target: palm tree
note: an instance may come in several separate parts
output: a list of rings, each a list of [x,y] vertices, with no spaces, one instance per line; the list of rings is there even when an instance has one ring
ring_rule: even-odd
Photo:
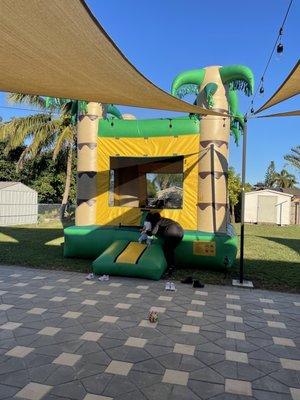
[[[76,141],[76,134],[77,116],[80,108],[84,108],[87,105],[83,102],[53,98],[46,98],[39,96],[14,93],[8,95],[10,101],[16,103],[24,103],[32,105],[41,109],[41,113],[24,117],[14,118],[10,121],[0,126],[0,140],[6,141],[5,154],[10,151],[27,142],[28,142],[17,163],[17,169],[22,169],[24,162],[29,159],[33,158],[44,151],[51,149],[53,152],[53,159],[55,160],[60,152],[64,150],[67,154],[66,175],[65,186],[61,206],[61,217],[64,216],[69,196],[71,183],[72,171],[72,162],[74,155],[74,148]]]
[[[275,184],[277,187],[286,189],[287,188],[293,188],[296,184],[297,183],[296,178],[293,174],[290,174],[287,170],[283,169],[280,173],[276,173],[274,179]]]
[[[186,71],[178,75],[174,80],[172,86],[172,94],[180,98],[189,93],[194,93],[197,97],[195,103],[204,108],[212,108],[225,113],[230,112],[231,116],[230,120],[215,116],[202,117],[199,148],[199,160],[198,165],[199,169],[198,190],[198,229],[207,232],[226,232],[228,219],[228,193],[227,189],[228,171],[228,146],[230,131],[234,137],[236,144],[243,132],[244,124],[244,117],[238,110],[238,102],[237,91],[241,89],[247,97],[253,93],[254,81],[252,70],[241,65],[224,66],[212,66],[195,70]]]
[[[300,145],[297,146],[291,149],[291,154],[285,155],[284,158],[287,161],[295,168],[299,170],[300,173]]]

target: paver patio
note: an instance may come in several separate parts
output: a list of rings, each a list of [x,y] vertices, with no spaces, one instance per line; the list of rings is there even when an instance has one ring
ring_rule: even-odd
[[[86,284],[85,276],[78,273],[39,270],[28,268],[1,266],[0,274],[0,399],[62,400],[66,399],[119,400],[194,400],[198,399],[235,400],[255,399],[260,400],[300,400],[300,295],[206,285],[205,291],[198,291],[187,285],[177,284],[177,292],[164,292],[164,281],[157,282],[117,277],[113,277],[107,282],[93,281],[93,284]],[[147,319],[149,309],[159,310],[158,324],[150,324]]]

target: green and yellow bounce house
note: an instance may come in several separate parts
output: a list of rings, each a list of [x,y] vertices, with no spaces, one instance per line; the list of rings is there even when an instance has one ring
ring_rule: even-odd
[[[225,67],[215,66],[183,72],[174,79],[172,86],[172,94],[181,98],[190,93],[196,93],[195,103],[202,107],[231,115],[231,117],[189,115],[177,118],[137,120],[129,116],[122,117],[115,107],[90,102],[79,119],[78,134],[78,179],[76,225],[65,229],[65,239],[64,256],[92,259],[94,273],[159,279],[167,267],[160,240],[156,238],[150,247],[137,243],[145,213],[154,209],[164,217],[170,218],[180,223],[185,232],[183,240],[176,250],[176,262],[181,266],[215,268],[233,265],[237,251],[237,239],[229,221],[227,184],[229,135],[233,133],[236,143],[243,130],[244,119],[238,110],[237,90],[242,90],[247,96],[253,92],[254,79],[250,69],[239,64]],[[182,200],[177,208],[150,203],[147,191],[147,177],[151,174],[175,174],[182,177]]]

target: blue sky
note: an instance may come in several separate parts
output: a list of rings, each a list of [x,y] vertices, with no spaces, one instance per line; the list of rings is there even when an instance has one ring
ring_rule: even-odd
[[[87,0],[87,3],[99,21],[121,50],[138,69],[152,81],[168,92],[173,78],[181,71],[213,65],[245,64],[253,70],[257,84],[265,65],[290,0],[255,0],[244,2],[237,0],[218,0],[207,2],[196,0],[153,0],[149,1],[133,0],[111,0],[107,2],[96,0]],[[271,160],[275,161],[278,170],[284,167],[283,155],[289,152],[290,148],[300,144],[300,117],[257,119],[250,121],[248,127],[248,147],[247,180],[252,183],[263,180],[266,168]],[[257,96],[255,103],[256,108],[260,105],[275,91],[299,58],[300,16],[300,1],[294,0],[284,31],[283,41],[284,53],[282,57],[274,57],[265,78],[265,93],[263,97]],[[120,107],[121,111],[133,113],[139,118],[167,117],[178,114],[169,112],[125,107]],[[230,149],[230,163],[239,173],[241,168],[241,147],[236,147],[232,141]],[[272,112],[299,109],[299,96],[271,109]],[[27,115],[26,111],[0,108],[0,115],[5,119],[18,115]],[[240,106],[242,113],[247,110],[250,100],[240,92]],[[0,93],[0,106],[7,106],[5,94]]]

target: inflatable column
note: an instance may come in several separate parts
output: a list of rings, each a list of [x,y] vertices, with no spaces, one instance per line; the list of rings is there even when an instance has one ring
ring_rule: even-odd
[[[92,102],[87,104],[87,113],[79,117],[78,131],[77,146],[78,150],[77,169],[77,196],[76,225],[92,225],[96,223],[96,209],[97,187],[97,138],[99,119],[103,118],[104,108],[101,104]]]
[[[200,106],[206,108],[211,108],[218,112],[226,114],[230,112],[231,118],[211,115],[201,117],[200,132],[199,155],[198,188],[197,221],[197,226],[199,231],[226,233],[229,218],[227,186],[228,166],[228,147],[230,131],[236,133],[243,123],[243,117],[237,110],[237,101],[236,90],[243,90],[246,95],[250,95],[253,91],[254,82],[253,75],[250,69],[240,64],[226,67],[213,66],[181,73],[174,79],[172,87],[172,94],[181,97],[188,93],[197,93],[196,103]]]
[[[201,127],[199,153],[198,201],[198,210],[197,214],[199,230],[209,232],[219,232],[226,233],[228,218],[227,173],[228,175],[228,146],[230,131],[230,122],[229,118],[223,119],[218,116],[206,116],[201,121]],[[213,96],[214,110],[226,113],[228,112],[228,103],[226,95],[226,91],[220,76],[219,67],[209,67],[205,69],[205,75],[199,91],[197,102],[200,106],[207,107],[207,85],[213,83],[217,86],[212,86]]]

